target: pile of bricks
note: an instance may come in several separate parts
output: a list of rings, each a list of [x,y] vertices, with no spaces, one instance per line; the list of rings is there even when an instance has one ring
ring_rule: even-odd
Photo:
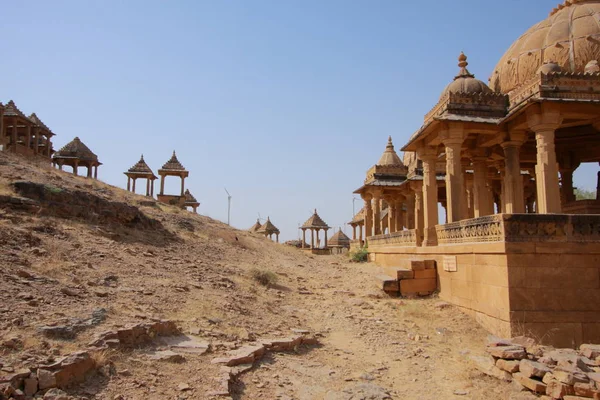
[[[395,276],[385,275],[377,275],[377,286],[391,296],[411,297],[431,295],[437,288],[437,273],[435,260],[427,260],[423,261],[410,261],[410,268],[395,268]]]
[[[540,395],[542,399],[562,399],[566,400],[589,399],[600,399],[600,345],[588,344],[581,345],[578,351],[573,349],[556,349],[551,347],[537,345],[533,339],[522,337],[506,340],[495,338],[489,341],[487,351],[490,356],[486,357],[471,357],[477,368],[488,375],[508,381],[512,380],[517,388],[530,391]]]

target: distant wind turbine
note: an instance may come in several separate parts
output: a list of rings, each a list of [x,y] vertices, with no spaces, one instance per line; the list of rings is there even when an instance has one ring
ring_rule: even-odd
[[[230,225],[230,217],[231,201],[232,197],[229,192],[228,192],[226,188],[224,188],[226,193],[227,193],[228,197],[228,213],[227,224]]]

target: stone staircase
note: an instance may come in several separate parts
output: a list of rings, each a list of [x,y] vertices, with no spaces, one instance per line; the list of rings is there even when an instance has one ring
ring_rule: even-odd
[[[386,274],[376,275],[376,283],[379,288],[391,296],[398,297],[409,297],[426,296],[430,295],[437,290],[437,272],[435,260],[427,260],[421,261],[411,260],[408,267],[390,267],[386,268]]]

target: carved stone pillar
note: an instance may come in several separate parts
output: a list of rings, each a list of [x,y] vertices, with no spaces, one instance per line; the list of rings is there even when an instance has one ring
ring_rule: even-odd
[[[560,192],[558,177],[558,167],[555,148],[555,130],[559,128],[562,121],[559,106],[555,104],[539,104],[532,107],[527,110],[527,121],[530,128],[535,134],[537,153],[536,175],[537,197],[537,212],[540,214],[557,213],[561,213]]]
[[[468,218],[474,218],[474,182],[473,174],[469,173],[464,173],[463,177],[465,184],[466,202],[465,200],[466,206],[466,214]]]
[[[182,176],[181,179],[181,194],[179,195],[184,196],[185,190],[185,177]]]
[[[421,158],[423,167],[423,185],[422,183],[424,227],[423,225],[424,237],[423,246],[437,246],[437,240],[435,227],[438,223],[438,199],[436,175],[436,171],[435,167],[437,155],[434,149],[427,149],[429,150],[419,152],[419,157]],[[459,167],[460,170],[460,162]]]
[[[133,178],[132,192],[134,192],[135,194],[136,188],[136,178]]]
[[[493,202],[490,196],[489,189],[487,186],[487,173],[488,175],[486,157],[475,157],[473,160],[473,168],[474,172],[473,177],[473,199],[474,217],[479,217],[494,214],[493,206]]]
[[[362,246],[363,238],[363,226],[365,225],[360,225],[359,223],[359,241],[361,246]]]
[[[131,191],[131,179],[128,175],[127,180],[127,191]]]
[[[406,211],[407,215],[406,219],[407,229],[415,229],[415,213],[414,215],[415,209],[415,196],[414,192],[408,195],[406,205],[407,203],[407,209]]]
[[[421,247],[424,237],[424,213],[423,200],[423,196],[421,191],[415,191],[415,219],[416,241],[416,245]]]
[[[396,231],[402,231],[405,221],[405,217],[403,207],[403,201],[402,199],[398,199],[397,201],[396,199],[396,221],[395,225],[396,227]]]
[[[512,140],[501,143],[501,147],[503,148],[505,157],[504,168],[503,192],[504,212],[509,214],[520,213],[525,213],[523,181],[521,176],[521,172],[519,156],[519,152],[522,141]]]
[[[305,249],[306,237],[306,230],[304,229],[302,229],[302,239],[301,248]]]
[[[576,197],[574,192],[573,181],[573,176],[574,170],[570,169],[560,169],[561,185],[561,204],[565,205],[564,204],[572,202],[576,200]]]
[[[30,147],[32,135],[32,129],[31,125],[27,125],[26,130],[25,146],[26,152],[25,154],[29,154],[30,152]]]
[[[17,143],[18,139],[17,134],[18,136],[17,117],[13,118],[12,134],[11,139],[11,147],[13,152],[16,152],[17,150]]]
[[[374,196],[373,222],[374,224],[374,235],[378,235],[382,233],[381,224],[381,197],[379,193],[375,193]]]
[[[93,166],[89,165],[87,167],[87,176],[88,178],[92,178],[92,167]]]
[[[365,202],[365,213],[364,217],[365,225],[365,239],[373,235],[373,224],[372,201],[372,194],[366,194],[361,196]]]
[[[324,248],[327,248],[328,246],[328,234],[327,229],[324,229]]]
[[[160,180],[160,195],[164,195],[164,186],[165,176],[163,175],[161,175]]]
[[[79,164],[78,160],[75,160],[73,164],[73,173],[76,177],[78,174],[78,164]]]
[[[39,154],[39,129],[38,127],[34,127],[33,135],[34,141],[33,146],[34,154],[37,155]]]
[[[356,229],[357,225],[352,225],[353,231],[353,235],[352,240],[356,240]]]
[[[391,233],[395,233],[397,230],[396,224],[397,216],[397,211],[396,202],[393,198],[389,198],[386,200],[388,204],[388,231],[391,235]]]
[[[313,249],[314,247],[315,242],[314,239],[314,230],[315,229],[311,228],[311,242],[310,249]]]
[[[462,214],[464,197],[464,186],[461,162],[461,148],[463,139],[447,139],[443,141],[445,147],[446,159],[446,194],[448,213],[448,219],[449,223],[458,221],[464,218]]]

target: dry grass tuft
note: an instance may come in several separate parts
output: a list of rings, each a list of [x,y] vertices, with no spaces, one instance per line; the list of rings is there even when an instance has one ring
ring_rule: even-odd
[[[255,268],[250,271],[251,272],[253,279],[262,285],[268,287],[272,286],[276,284],[278,280],[278,275],[268,270],[262,270]]]

